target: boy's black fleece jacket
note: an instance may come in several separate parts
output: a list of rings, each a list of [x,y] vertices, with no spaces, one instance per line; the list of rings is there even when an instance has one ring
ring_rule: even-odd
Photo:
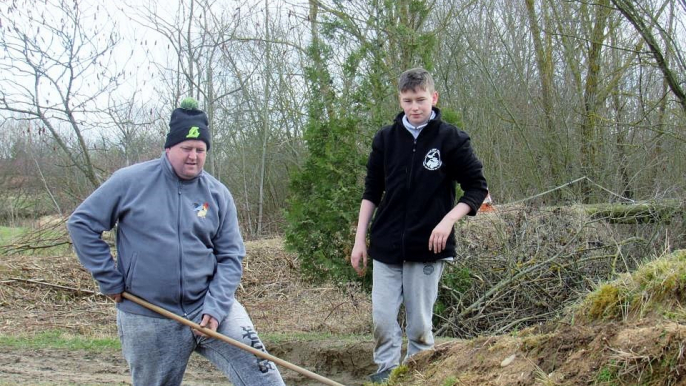
[[[455,256],[455,236],[453,230],[443,251],[437,255],[428,249],[429,239],[433,229],[456,204],[456,182],[465,193],[457,200],[466,204],[471,208],[469,215],[474,216],[488,193],[487,185],[483,172],[483,166],[472,149],[469,136],[454,126],[441,121],[439,109],[435,108],[436,116],[421,132],[416,140],[402,124],[403,113],[399,114],[392,125],[384,127],[376,133],[367,165],[367,173],[363,197],[376,205],[377,209],[371,226],[369,255],[374,259],[389,264],[400,264],[404,261],[429,262]]]

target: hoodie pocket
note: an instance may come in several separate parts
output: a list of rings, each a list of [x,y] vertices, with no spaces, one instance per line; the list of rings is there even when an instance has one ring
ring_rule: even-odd
[[[135,253],[131,255],[129,263],[126,267],[125,276],[125,286],[126,290],[132,292],[132,286],[136,265],[138,261],[138,255],[139,254]]]

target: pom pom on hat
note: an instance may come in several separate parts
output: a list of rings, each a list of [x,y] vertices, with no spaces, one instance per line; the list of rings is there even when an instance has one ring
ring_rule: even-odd
[[[181,102],[180,107],[181,108],[187,110],[193,110],[198,109],[198,101],[191,97],[187,97]]]
[[[205,142],[209,151],[210,146],[210,137],[208,119],[206,115],[203,111],[198,109],[198,103],[194,98],[188,97],[181,102],[180,107],[176,109],[172,112],[169,125],[170,129],[164,147],[169,148],[181,142],[188,140],[201,140]]]

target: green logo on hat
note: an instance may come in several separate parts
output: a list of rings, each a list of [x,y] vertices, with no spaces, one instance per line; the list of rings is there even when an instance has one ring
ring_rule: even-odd
[[[187,136],[185,137],[188,138],[198,138],[200,135],[199,127],[195,126],[194,126],[190,128]]]

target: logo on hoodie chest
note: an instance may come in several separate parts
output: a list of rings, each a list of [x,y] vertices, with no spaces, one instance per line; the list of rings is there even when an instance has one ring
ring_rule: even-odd
[[[193,203],[194,209],[194,210],[199,218],[205,218],[207,214],[209,207],[209,203],[205,202],[202,204]]]
[[[442,165],[442,161],[440,155],[440,151],[435,148],[428,151],[424,159],[423,165],[426,169],[431,171],[439,169]]]

